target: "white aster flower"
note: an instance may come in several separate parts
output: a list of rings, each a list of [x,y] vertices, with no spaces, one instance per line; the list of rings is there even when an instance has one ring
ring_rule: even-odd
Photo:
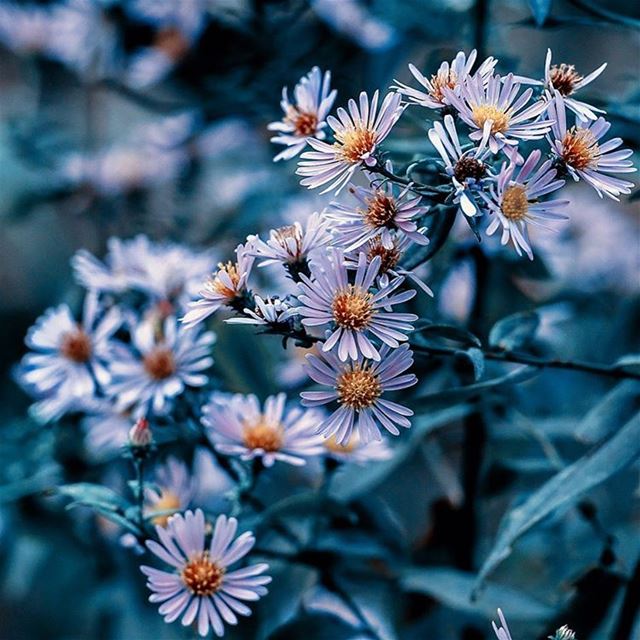
[[[454,202],[458,203],[463,213],[468,216],[473,216],[480,212],[474,197],[474,192],[482,189],[484,180],[488,173],[488,167],[485,161],[490,152],[487,145],[490,132],[490,128],[484,128],[482,137],[477,146],[463,151],[455,125],[453,117],[448,114],[444,118],[444,126],[439,122],[434,122],[434,127],[429,130],[428,135],[431,142],[443,160],[446,172],[450,177],[455,190]]]
[[[389,312],[392,306],[405,302],[415,296],[415,289],[393,294],[404,281],[404,277],[398,277],[378,290],[373,285],[380,271],[381,258],[377,255],[368,264],[365,252],[360,253],[353,285],[349,281],[347,268],[342,251],[334,250],[328,255],[320,257],[312,266],[312,279],[302,276],[299,285],[300,294],[298,298],[300,305],[291,309],[291,315],[300,315],[304,326],[332,326],[322,350],[326,352],[336,348],[338,356],[343,362],[349,358],[356,360],[360,355],[375,360],[380,360],[380,354],[370,337],[376,338],[394,349],[408,339],[406,334],[414,329],[410,323],[418,319],[415,314]]]
[[[217,517],[209,545],[205,544],[207,527],[202,509],[187,511],[184,515],[177,514],[169,518],[166,528],[157,525],[156,530],[160,543],[152,540],[147,541],[146,546],[153,554],[172,567],[174,571],[163,571],[147,566],[141,566],[141,570],[147,577],[147,587],[153,592],[149,599],[153,603],[160,603],[159,612],[168,624],[181,617],[183,625],[188,626],[195,622],[200,636],[206,636],[211,628],[218,637],[224,636],[224,623],[235,625],[238,621],[237,615],[249,616],[252,610],[241,601],[254,601],[267,594],[266,586],[272,579],[268,576],[262,575],[269,567],[264,563],[252,565],[229,572],[229,567],[248,554],[256,542],[252,532],[246,532],[235,538],[238,524],[236,519],[221,515]]]
[[[313,67],[311,71],[300,80],[293,90],[294,103],[289,102],[288,89],[284,86],[282,93],[281,106],[285,114],[283,119],[269,124],[267,129],[278,132],[270,141],[287,147],[274,157],[274,161],[291,159],[302,151],[310,137],[322,140],[325,136],[326,119],[336,98],[336,90],[330,90],[331,74],[328,70],[323,75],[318,67]]]
[[[181,320],[186,327],[191,327],[201,322],[224,306],[239,306],[240,311],[245,306],[243,301],[247,292],[247,282],[254,262],[253,247],[252,241],[244,245],[240,244],[236,249],[236,262],[219,263],[218,270],[204,283],[204,287],[199,292],[199,299],[189,305],[189,310]]]
[[[356,186],[349,187],[350,192],[354,197],[354,203],[348,205],[333,201],[325,214],[328,220],[334,223],[331,227],[337,243],[349,253],[376,239],[387,249],[393,249],[396,236],[399,231],[416,244],[426,245],[429,241],[418,228],[417,221],[428,212],[429,207],[421,205],[422,196],[409,195],[411,186],[407,186],[398,193],[392,182],[388,181],[378,187],[365,188]],[[392,172],[392,166],[387,162],[387,169]]]
[[[411,425],[408,417],[414,415],[410,409],[382,397],[386,392],[408,388],[417,383],[416,375],[404,373],[414,364],[409,345],[405,344],[394,350],[385,345],[380,351],[380,361],[376,362],[359,357],[355,362],[342,363],[334,353],[322,353],[320,357],[313,355],[307,355],[307,374],[317,383],[331,388],[326,391],[310,391],[301,393],[303,406],[315,407],[335,402],[340,406],[318,426],[318,430],[326,437],[334,436],[338,444],[349,443],[355,432],[363,444],[381,439],[380,425],[393,435],[399,435],[398,426],[409,429]]]
[[[608,63],[603,64],[595,70],[584,77],[579,74],[573,65],[563,63],[559,65],[552,65],[552,51],[548,48],[545,63],[545,77],[544,84],[547,91],[546,98],[552,100],[556,91],[561,95],[565,105],[582,119],[596,120],[598,116],[595,112],[604,113],[604,111],[572,97],[574,93],[589,84],[602,74]]]
[[[185,387],[199,387],[207,384],[208,376],[202,372],[212,366],[211,346],[215,341],[215,333],[191,330],[177,324],[175,317],[169,315],[162,324],[162,333],[158,337],[155,323],[147,321],[139,324],[132,332],[131,347],[120,344],[114,350],[109,368],[113,379],[107,391],[116,399],[116,409],[122,410],[134,407],[136,413],[164,412],[167,408],[168,401],[183,392]]]
[[[19,375],[20,381],[38,397],[51,396],[43,415],[50,419],[57,417],[74,403],[91,398],[110,381],[110,375],[105,365],[111,354],[113,346],[112,336],[121,324],[121,315],[115,307],[102,314],[95,292],[89,292],[85,299],[81,324],[76,322],[68,305],[62,305],[48,310],[27,333],[25,343],[32,351],[23,358]]]
[[[261,326],[281,323],[286,321],[287,313],[290,309],[290,305],[277,297],[269,298],[263,298],[257,295],[254,298],[255,305],[254,309],[245,308],[243,311],[246,317],[236,317],[228,319],[225,322],[232,324],[249,324]]]
[[[621,138],[613,138],[604,142],[599,142],[610,128],[611,124],[601,117],[594,121],[585,122],[577,117],[574,127],[567,128],[565,104],[561,95],[557,91],[554,98],[549,104],[548,112],[554,123],[552,128],[553,140],[551,140],[552,150],[560,162],[560,166],[565,169],[576,180],[581,178],[591,185],[601,197],[605,195],[615,200],[622,194],[630,194],[633,183],[608,175],[612,173],[628,173],[637,171],[631,160],[632,151],[628,149],[618,149],[623,142]]]
[[[349,112],[342,107],[337,110],[337,118],[330,116],[326,120],[334,133],[335,142],[331,144],[309,137],[308,142],[315,151],[303,152],[296,172],[303,177],[301,184],[311,189],[330,183],[323,193],[333,190],[339,192],[361,166],[373,166],[377,161],[374,154],[378,146],[387,136],[405,109],[401,104],[401,93],[388,92],[378,110],[379,91],[375,91],[371,103],[365,91],[360,94],[359,103],[352,99],[348,103]]]
[[[239,394],[231,396],[215,393],[208,404],[204,406],[202,422],[207,428],[207,434],[217,451],[227,455],[239,456],[244,460],[259,458],[266,467],[272,466],[276,460],[299,466],[306,464],[306,457],[319,455],[323,452],[322,437],[317,434],[318,426],[323,417],[315,410],[304,410],[297,406],[286,407],[286,394],[280,394],[266,398],[263,409],[255,395],[244,396]]]
[[[474,74],[470,73],[477,58],[477,52],[474,48],[467,59],[465,52],[460,51],[450,63],[446,61],[442,62],[437,72],[428,79],[413,64],[409,64],[409,69],[411,73],[425,91],[417,89],[396,81],[397,86],[392,87],[397,89],[411,102],[432,109],[441,109],[451,104],[444,90],[446,88],[457,92],[462,84],[469,76],[477,76],[482,84],[486,84],[497,63],[496,59],[490,57],[483,61]]]
[[[545,221],[566,220],[567,217],[556,212],[570,204],[568,200],[539,201],[541,197],[549,194],[563,187],[565,182],[557,178],[557,173],[552,160],[547,160],[536,170],[541,154],[540,150],[533,150],[516,175],[516,165],[512,163],[503,167],[496,179],[495,185],[491,185],[489,194],[482,193],[481,196],[494,217],[487,229],[487,234],[491,235],[502,226],[501,244],[505,245],[511,240],[518,255],[526,253],[529,258],[533,259],[527,228],[528,223],[546,229]]]
[[[480,141],[486,138],[491,152],[495,154],[502,148],[509,156],[516,153],[519,140],[530,140],[543,138],[550,128],[551,122],[538,118],[547,108],[544,101],[539,101],[529,104],[534,90],[529,88],[519,95],[520,85],[511,73],[504,78],[493,74],[486,82],[478,75],[468,78],[460,87],[459,91],[443,88],[444,93],[461,118],[473,130],[469,135],[470,139]]]
[[[498,607],[498,614],[501,625],[498,629],[496,622],[492,621],[493,628],[498,640],[513,640],[509,630],[508,626],[501,609]]]
[[[261,267],[276,264],[282,264],[295,280],[298,273],[302,272],[308,275],[307,261],[314,252],[326,246],[331,240],[331,236],[328,230],[328,219],[316,212],[307,218],[305,226],[298,222],[270,231],[268,240],[264,241],[257,237],[255,238],[252,251],[255,256],[261,259],[259,265]]]
[[[189,506],[195,491],[195,487],[187,466],[181,461],[174,457],[169,457],[164,464],[156,468],[152,484],[146,483],[144,492],[145,504],[144,514],[146,518],[158,513],[150,521],[155,525],[166,527],[172,512],[183,511]]]
[[[38,5],[21,5],[11,2],[4,2],[0,7],[0,41],[11,50],[21,54],[27,54],[46,53],[51,39],[51,13],[49,7]]]

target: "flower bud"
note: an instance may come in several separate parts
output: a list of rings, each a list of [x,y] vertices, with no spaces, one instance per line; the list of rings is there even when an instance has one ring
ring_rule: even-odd
[[[132,447],[149,447],[154,439],[147,419],[143,417],[137,420],[133,427],[129,430],[129,442]]]

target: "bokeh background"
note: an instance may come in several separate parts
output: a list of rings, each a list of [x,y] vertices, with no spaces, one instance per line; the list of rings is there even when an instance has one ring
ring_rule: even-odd
[[[190,637],[176,625],[166,628],[147,600],[136,563],[87,514],[65,513],[63,503],[42,493],[60,481],[85,478],[89,468],[72,441],[81,435],[39,425],[27,417],[28,399],[12,380],[11,369],[24,353],[24,333],[45,308],[62,300],[77,305],[79,296],[68,261],[80,247],[102,256],[109,236],[131,237],[143,232],[155,240],[174,240],[224,256],[249,233],[263,231],[322,207],[325,200],[299,187],[291,164],[274,164],[266,123],[279,118],[279,93],[315,65],[332,70],[339,104],[359,92],[409,80],[408,61],[428,72],[463,48],[501,59],[497,69],[541,77],[546,49],[586,74],[607,60],[607,72],[589,87],[589,100],[607,110],[615,130],[634,150],[640,148],[640,6],[623,0],[271,0],[59,0],[55,2],[0,2],[0,460],[0,639],[125,640]],[[472,573],[490,549],[501,516],[512,502],[543,482],[558,465],[587,451],[573,435],[614,383],[569,372],[555,372],[508,392],[490,424],[482,473],[471,481],[462,474],[465,422],[454,415],[445,427],[420,440],[368,500],[367,509],[388,520],[387,534],[401,536],[415,559],[426,567],[454,567]],[[485,334],[496,319],[517,311],[542,308],[542,340],[560,355],[605,362],[638,350],[640,237],[637,200],[604,201],[582,185],[571,189],[571,221],[557,234],[536,234],[533,247],[539,257],[531,265],[497,256],[481,296],[482,310],[478,313],[468,230],[457,228],[450,247],[435,259],[428,281],[437,295],[422,311],[433,318],[467,325],[475,312],[475,330]],[[491,608],[501,603],[517,639],[541,637],[551,619],[574,624],[581,640],[613,638],[624,597],[624,583],[638,560],[640,509],[637,468],[631,468],[594,490],[583,504],[527,534],[495,576],[509,587],[479,606],[462,597],[466,586],[436,572],[401,593],[386,584],[375,592],[381,617],[396,620],[397,638],[489,638]],[[278,348],[221,325],[216,357],[221,377],[236,391],[277,391]],[[276,638],[356,638],[328,625],[311,625],[297,607],[306,577],[292,569],[286,584],[275,585],[262,610]],[[390,139],[388,148],[401,150],[406,140],[429,147],[419,124]],[[465,527],[470,508],[477,525],[471,547]],[[246,628],[233,637],[268,637],[267,632]]]

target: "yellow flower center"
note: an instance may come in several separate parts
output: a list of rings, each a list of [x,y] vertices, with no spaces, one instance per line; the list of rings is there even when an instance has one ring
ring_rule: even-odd
[[[453,70],[450,68],[446,71],[444,70],[438,71],[438,73],[431,76],[430,83],[432,88],[429,92],[433,99],[439,102],[443,102],[444,98],[444,88],[454,89],[457,83],[457,76]]]
[[[163,489],[160,497],[152,506],[152,511],[178,511],[182,505],[178,496],[170,490]],[[165,527],[171,514],[156,516],[152,520],[153,524]]]
[[[145,370],[151,378],[157,381],[164,380],[172,376],[176,370],[175,360],[172,351],[163,347],[157,347],[146,355],[143,360],[143,366]]]
[[[597,167],[600,154],[599,146],[593,133],[589,129],[573,127],[571,130],[567,131],[562,141],[562,158],[566,164],[578,170]]]
[[[529,206],[525,187],[518,184],[508,186],[503,195],[501,205],[501,210],[503,214],[508,220],[515,221],[521,220],[525,218],[527,214]]]
[[[563,96],[569,96],[575,91],[575,85],[584,78],[576,72],[574,65],[568,65],[563,63],[563,64],[552,66],[549,72],[549,79],[554,88]]]
[[[231,299],[236,297],[240,278],[237,265],[229,261],[226,264],[222,263],[218,263],[218,271],[214,277],[209,281],[208,286],[215,292],[227,298]],[[221,272],[226,273],[231,281],[234,288],[231,288],[221,280],[219,276]]]
[[[363,214],[366,221],[371,227],[378,228],[386,227],[395,228],[393,222],[397,213],[397,206],[395,198],[378,189],[374,196],[367,201],[368,205],[367,209]]]
[[[265,421],[264,417],[261,417],[255,424],[246,424],[243,431],[243,441],[245,446],[249,449],[261,449],[267,452],[274,452],[280,450],[283,444],[284,438],[284,431],[282,426],[278,423],[274,424]]]
[[[364,329],[368,324],[373,314],[373,307],[371,301],[372,297],[370,293],[360,287],[352,285],[346,287],[335,294],[332,304],[333,317],[337,325],[344,328],[353,329],[358,331]]]
[[[363,156],[372,152],[375,146],[376,138],[376,132],[363,126],[358,127],[346,130],[335,134],[335,137],[338,142],[334,143],[337,155],[348,163],[353,164],[360,162]]]
[[[211,561],[209,558],[208,552],[204,552],[202,555],[189,561],[184,568],[181,574],[181,578],[186,586],[193,595],[200,596],[209,596],[220,590],[225,572],[224,568]]]
[[[487,121],[491,121],[491,133],[495,135],[497,133],[503,133],[508,129],[510,121],[510,116],[509,112],[499,108],[495,105],[487,104],[481,104],[472,107],[472,119],[481,130]]]
[[[356,448],[357,444],[357,438],[352,435],[349,441],[343,444],[338,443],[335,435],[332,435],[324,441],[324,445],[330,452],[340,454],[345,454],[350,453]]]
[[[376,376],[366,368],[361,368],[360,365],[356,365],[351,369],[346,371],[337,379],[336,389],[339,395],[338,401],[348,407],[356,410],[360,410],[372,406],[376,400],[382,393],[382,388]]]
[[[82,329],[79,328],[75,331],[67,332],[63,334],[59,348],[60,354],[67,359],[79,364],[88,362],[92,354],[92,346],[90,338]]]

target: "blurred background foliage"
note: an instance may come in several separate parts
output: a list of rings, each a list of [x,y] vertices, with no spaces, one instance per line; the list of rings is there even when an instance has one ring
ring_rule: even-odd
[[[273,163],[266,123],[278,118],[281,86],[292,86],[313,64],[332,71],[340,105],[354,94],[408,79],[407,62],[430,71],[461,48],[500,58],[499,69],[540,77],[547,48],[585,73],[607,60],[607,72],[590,88],[590,102],[607,110],[615,131],[636,151],[640,146],[640,6],[620,0],[183,0],[81,0],[23,3],[0,3],[0,367],[0,483],[0,638],[124,640],[189,637],[188,630],[166,625],[147,602],[136,558],[118,546],[108,524],[83,511],[65,512],[63,500],[46,495],[54,484],[117,475],[119,462],[94,466],[84,458],[80,430],[60,425],[44,428],[26,418],[28,401],[11,379],[11,368],[22,354],[25,331],[49,304],[79,301],[68,260],[79,247],[103,255],[109,236],[130,237],[138,233],[212,249],[222,259],[246,236],[323,207],[323,200],[300,189],[291,166]],[[557,623],[573,626],[580,640],[640,638],[638,614],[640,515],[637,456],[604,483],[571,494],[569,481],[547,499],[567,508],[549,513],[517,541],[476,602],[469,599],[476,573],[494,547],[503,514],[604,438],[618,433],[638,413],[638,385],[569,371],[547,371],[515,386],[499,377],[506,371],[494,362],[492,384],[473,393],[441,390],[472,379],[467,361],[422,363],[423,391],[432,393],[391,461],[338,472],[330,490],[357,513],[364,526],[325,543],[328,558],[338,558],[345,583],[365,621],[334,615],[331,603],[308,596],[316,578],[309,564],[275,566],[271,594],[258,606],[258,613],[231,638],[366,638],[371,623],[383,638],[480,639],[490,637],[489,619],[501,605],[516,639],[544,637]],[[496,321],[517,312],[536,312],[532,352],[607,363],[638,351],[640,239],[635,196],[618,205],[572,187],[571,221],[558,235],[536,235],[537,259],[531,264],[497,253],[487,261],[463,223],[429,269],[435,300],[415,303],[422,317],[467,327],[485,339]],[[279,340],[258,340],[245,330],[219,325],[215,370],[231,391],[278,391]],[[418,121],[390,138],[388,148],[403,154],[429,149],[424,129]],[[19,11],[63,6],[73,10],[68,14],[24,17]],[[375,569],[379,579],[359,577],[364,566]],[[482,290],[476,290],[478,270],[483,269]],[[393,565],[402,556],[409,569]],[[633,454],[634,441],[621,446]]]

